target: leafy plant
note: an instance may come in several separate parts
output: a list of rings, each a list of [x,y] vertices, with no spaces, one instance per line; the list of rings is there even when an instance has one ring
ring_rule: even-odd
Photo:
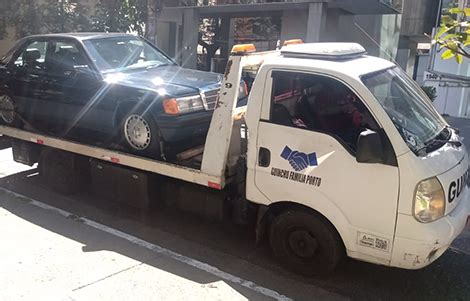
[[[432,102],[437,98],[437,92],[435,87],[431,86],[421,86],[422,89],[427,95]]]
[[[124,0],[120,1],[100,0],[96,8],[96,15],[91,16],[92,24],[92,31],[117,32],[127,32],[129,31],[136,32],[140,35],[144,35],[145,23],[147,20],[147,0]]]
[[[466,47],[470,45],[470,25],[469,21],[470,15],[470,8],[468,7],[464,8],[452,7],[447,9],[441,18],[441,23],[439,29],[432,42],[439,45],[439,50],[445,48],[446,50],[440,55],[444,59],[448,59],[455,58],[458,63],[462,63],[463,58],[470,58],[470,50]]]
[[[25,0],[8,1],[0,0],[5,3],[0,14],[0,38],[4,38],[7,34],[6,28],[11,27],[15,29],[15,36],[19,38],[33,34],[63,32],[84,31],[126,32],[131,31],[136,32],[141,35],[144,33],[145,23],[147,20],[147,0],[100,0],[93,15],[77,0],[46,0],[41,2],[37,1]]]

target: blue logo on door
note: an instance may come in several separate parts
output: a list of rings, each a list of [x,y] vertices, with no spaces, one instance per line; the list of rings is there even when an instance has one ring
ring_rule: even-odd
[[[284,159],[289,161],[290,164],[295,171],[301,171],[308,167],[309,166],[316,166],[318,165],[316,153],[314,152],[307,154],[302,152],[296,151],[291,150],[288,146],[285,146],[280,156]]]

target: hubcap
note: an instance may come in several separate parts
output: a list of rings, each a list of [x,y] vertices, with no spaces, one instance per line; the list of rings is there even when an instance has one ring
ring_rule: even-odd
[[[304,230],[296,230],[291,232],[288,238],[288,242],[290,247],[294,254],[301,258],[306,259],[314,257],[316,252],[318,248],[318,242],[308,231]]]
[[[131,114],[126,120],[124,124],[125,137],[127,141],[131,146],[137,150],[143,150],[147,148],[150,144],[151,140],[151,130],[149,125],[147,121],[141,116],[136,114]]]
[[[0,117],[4,122],[9,124],[13,122],[15,118],[15,110],[14,103],[12,99],[12,98],[7,95],[4,95],[0,96]]]

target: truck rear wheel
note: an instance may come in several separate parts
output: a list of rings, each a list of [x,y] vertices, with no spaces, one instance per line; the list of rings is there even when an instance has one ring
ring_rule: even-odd
[[[269,236],[271,247],[275,256],[288,268],[300,274],[308,276],[327,273],[333,271],[334,269],[344,256],[344,247],[342,241],[334,227],[320,215],[300,210],[293,209],[282,213],[275,218],[270,227]]]

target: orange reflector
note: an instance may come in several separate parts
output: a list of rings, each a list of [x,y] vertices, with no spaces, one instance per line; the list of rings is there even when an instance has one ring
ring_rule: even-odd
[[[290,39],[292,40],[288,40],[284,41],[283,45],[286,46],[288,45],[303,44],[303,40],[301,39]]]
[[[31,140],[30,138],[31,142],[39,144],[44,144],[44,141],[40,139],[31,138]]]
[[[237,44],[239,45],[234,45],[231,52],[233,54],[240,54],[244,53],[255,52],[256,50],[254,44]]]
[[[221,190],[222,188],[220,184],[214,182],[208,181],[208,187],[216,189]]]
[[[167,99],[163,101],[163,107],[166,114],[175,115],[179,114],[179,108],[176,99],[172,98],[171,99]]]

